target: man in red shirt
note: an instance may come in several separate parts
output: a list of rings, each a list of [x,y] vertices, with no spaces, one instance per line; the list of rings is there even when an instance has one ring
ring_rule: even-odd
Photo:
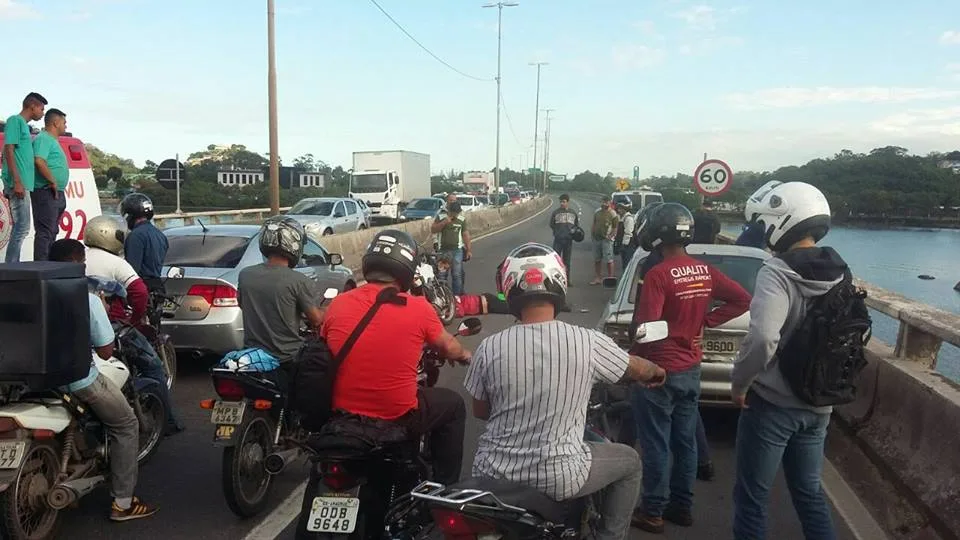
[[[695,218],[683,205],[668,202],[656,209],[641,233],[641,245],[654,256],[661,255],[662,261],[651,268],[645,276],[635,313],[635,324],[665,319],[669,326],[669,337],[662,341],[635,346],[631,353],[647,358],[667,371],[666,384],[657,388],[636,387],[633,394],[634,413],[637,420],[644,474],[641,505],[634,514],[634,525],[648,532],[663,533],[665,519],[682,526],[692,526],[693,487],[697,470],[696,430],[700,384],[701,335],[704,327],[715,327],[739,316],[749,309],[750,295],[738,284],[713,267],[687,255],[684,247],[692,242]],[[724,303],[715,309],[709,309],[714,299]]]
[[[410,235],[399,230],[386,230],[375,235],[362,261],[362,271],[367,284],[333,298],[325,314],[320,333],[334,354],[340,349],[385,287],[394,287],[400,290],[396,303],[386,303],[381,306],[339,367],[333,394],[333,409],[373,418],[401,422],[417,433],[429,433],[436,480],[442,484],[459,481],[466,413],[463,400],[456,391],[444,388],[419,388],[417,384],[418,365],[425,345],[432,347],[448,359],[463,363],[469,363],[470,354],[442,325],[433,307],[423,297],[407,294],[415,274],[418,246]]]

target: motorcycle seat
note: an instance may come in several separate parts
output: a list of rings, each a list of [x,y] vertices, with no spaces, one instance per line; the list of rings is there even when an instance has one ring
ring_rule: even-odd
[[[542,518],[555,524],[563,524],[572,509],[571,501],[557,501],[534,488],[508,481],[485,478],[471,478],[449,487],[456,489],[473,489],[491,492],[505,503],[522,508]]]

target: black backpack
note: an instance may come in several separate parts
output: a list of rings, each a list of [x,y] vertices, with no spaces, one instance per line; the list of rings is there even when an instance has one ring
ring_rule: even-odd
[[[386,304],[406,305],[406,298],[399,296],[396,288],[386,287],[378,295],[374,303],[360,321],[335,356],[323,337],[315,337],[308,340],[298,353],[296,360],[296,371],[290,386],[291,392],[290,399],[294,409],[301,414],[301,423],[307,431],[319,431],[332,415],[332,405],[334,385],[339,367],[363,331],[368,325],[381,305]]]
[[[856,397],[856,379],[867,363],[864,351],[871,336],[872,322],[865,303],[866,292],[854,285],[850,271],[846,268],[843,279],[823,295],[813,299],[803,319],[786,342],[781,342],[777,352],[780,370],[796,396],[809,405],[820,407],[851,403]]]

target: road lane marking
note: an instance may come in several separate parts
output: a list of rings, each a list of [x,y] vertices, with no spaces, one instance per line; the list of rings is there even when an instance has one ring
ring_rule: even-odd
[[[291,493],[269,514],[253,529],[245,536],[243,540],[261,540],[275,538],[281,533],[298,517],[301,509],[303,493],[306,487],[307,481],[304,481],[293,489]],[[504,228],[498,229],[474,238],[473,241],[478,241],[512,229],[533,220],[555,206],[551,204],[536,213]]]

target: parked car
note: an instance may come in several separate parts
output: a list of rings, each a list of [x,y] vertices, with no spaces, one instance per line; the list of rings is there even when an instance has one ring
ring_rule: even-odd
[[[435,218],[440,212],[445,204],[443,199],[433,197],[415,199],[409,203],[401,213],[399,217],[399,221],[405,221]]]
[[[237,298],[238,273],[245,268],[265,261],[259,250],[259,225],[222,224],[222,225],[174,227],[163,231],[169,241],[169,248],[164,262],[165,266],[176,266],[184,268],[184,278],[166,281],[167,293],[176,299],[164,314],[164,328],[170,335],[178,351],[183,351],[221,355],[243,347],[243,321]],[[341,291],[350,290],[356,286],[351,270],[342,265],[342,255],[328,252],[316,241],[308,238],[301,261],[295,269],[317,282],[318,299],[328,287]]]
[[[372,216],[372,211],[365,201],[361,199],[351,199],[356,202],[364,216],[366,222],[366,226],[369,227],[371,222]]]
[[[748,312],[718,327],[705,329],[703,340],[703,356],[701,376],[701,403],[707,406],[724,407],[733,406],[730,397],[732,368],[741,342],[749,327],[750,317]],[[613,295],[603,311],[597,329],[611,337],[623,348],[629,348],[629,328],[632,318],[635,302],[638,296],[639,271],[648,253],[640,250],[634,256],[622,274],[630,279],[608,278],[604,283],[605,288],[614,289]],[[770,254],[761,249],[743,246],[706,244],[693,244],[687,247],[688,254],[715,267],[740,284],[752,295],[755,287],[757,272]]]
[[[471,212],[479,209],[484,205],[476,196],[472,195],[458,195],[457,200],[460,204],[462,208],[463,212]]]
[[[369,224],[367,217],[361,210],[356,200],[348,198],[334,198],[323,197],[302,199],[291,208],[286,214],[301,223],[310,235],[314,236],[346,233],[367,228]]]

